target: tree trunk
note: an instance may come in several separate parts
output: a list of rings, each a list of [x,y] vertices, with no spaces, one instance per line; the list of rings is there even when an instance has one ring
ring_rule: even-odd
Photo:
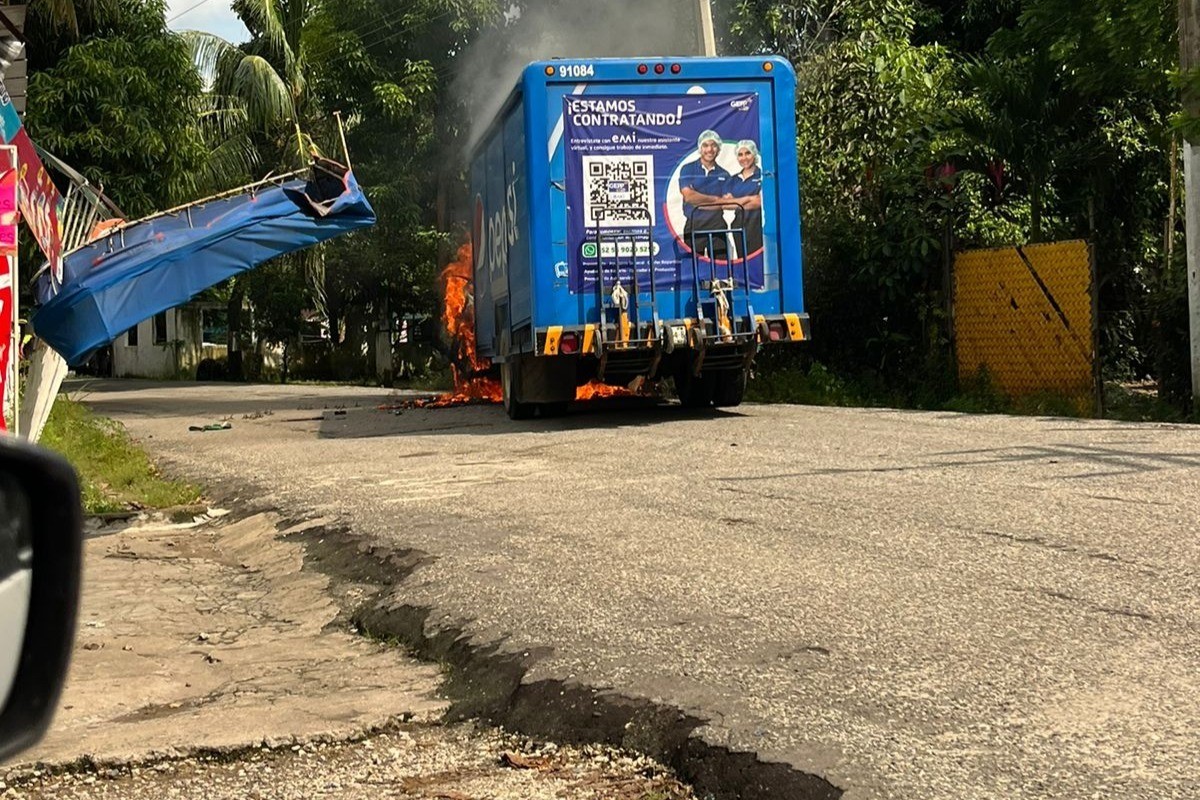
[[[1191,380],[1193,407],[1200,404],[1200,173],[1200,139],[1193,134],[1184,137],[1185,218],[1190,344]],[[1183,109],[1190,122],[1194,123],[1200,115],[1200,93],[1194,88],[1195,82],[1188,79],[1200,65],[1200,0],[1179,0],[1179,33],[1182,70],[1184,74]]]
[[[381,386],[392,386],[394,378],[394,365],[393,361],[391,319],[387,292],[382,295],[376,328],[374,365],[377,379]]]
[[[334,292],[330,290],[328,272],[325,279],[325,296],[327,320],[329,327],[329,334],[331,344],[335,349],[340,342],[340,334],[342,310],[341,299]]]
[[[1174,253],[1174,234],[1175,234],[1178,192],[1179,142],[1177,137],[1172,133],[1169,157],[1169,200],[1168,213],[1165,227],[1164,248],[1165,258],[1163,274],[1169,269]]]
[[[243,325],[243,306],[245,299],[245,290],[240,280],[233,278],[230,297],[227,307],[227,364],[226,373],[229,380],[240,381],[245,379],[243,355],[241,344],[241,333]]]
[[[1043,199],[1041,178],[1035,178],[1031,186],[1030,195],[1031,217],[1031,243],[1038,243],[1042,241],[1042,199]]]

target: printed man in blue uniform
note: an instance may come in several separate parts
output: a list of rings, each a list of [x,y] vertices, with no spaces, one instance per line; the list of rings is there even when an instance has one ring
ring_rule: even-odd
[[[683,233],[683,239],[688,248],[692,247],[692,231],[696,232],[695,255],[709,255],[722,258],[727,252],[726,234],[712,235],[710,252],[710,237],[702,233],[709,230],[725,230],[728,226],[724,218],[724,210],[719,204],[729,204],[730,174],[717,164],[722,140],[714,130],[705,130],[698,138],[699,159],[684,165],[680,173],[680,186],[683,202],[683,209],[687,219]],[[714,207],[698,207],[718,204]]]

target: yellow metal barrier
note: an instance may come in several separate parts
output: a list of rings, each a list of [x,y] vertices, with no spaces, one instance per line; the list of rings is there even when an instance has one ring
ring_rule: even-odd
[[[954,324],[960,380],[969,380],[984,369],[998,389],[1013,397],[1047,393],[1074,399],[1082,412],[1094,409],[1096,386],[1091,254],[1087,242],[1078,240],[1046,244],[959,252],[955,258]]]

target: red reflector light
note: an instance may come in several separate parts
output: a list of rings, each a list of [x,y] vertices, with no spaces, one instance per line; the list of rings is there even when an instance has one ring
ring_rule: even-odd
[[[559,348],[561,354],[572,354],[577,352],[579,343],[577,334],[573,332],[567,332],[562,335],[560,339]]]
[[[677,74],[681,72],[681,65],[677,64],[671,64],[671,71],[673,74]]]
[[[770,341],[779,341],[786,338],[784,324],[780,321],[771,321],[768,325],[768,330]]]
[[[655,65],[654,70],[657,74],[662,74],[665,70],[665,66],[660,63]]]
[[[639,64],[637,68],[637,72],[644,75],[648,72],[648,68],[646,64]]]

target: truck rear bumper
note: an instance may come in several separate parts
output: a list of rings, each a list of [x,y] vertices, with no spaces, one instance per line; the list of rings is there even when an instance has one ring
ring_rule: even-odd
[[[611,323],[602,326],[598,324],[552,326],[536,329],[535,356],[585,356],[602,357],[606,352],[645,348],[672,352],[677,349],[704,349],[710,347],[754,341],[763,345],[801,342],[812,338],[808,314],[789,314],[756,315],[753,326],[745,316],[733,319],[731,329],[718,330],[714,320],[705,318],[703,327],[693,318],[661,320],[656,332],[653,323],[631,324],[624,327]]]

